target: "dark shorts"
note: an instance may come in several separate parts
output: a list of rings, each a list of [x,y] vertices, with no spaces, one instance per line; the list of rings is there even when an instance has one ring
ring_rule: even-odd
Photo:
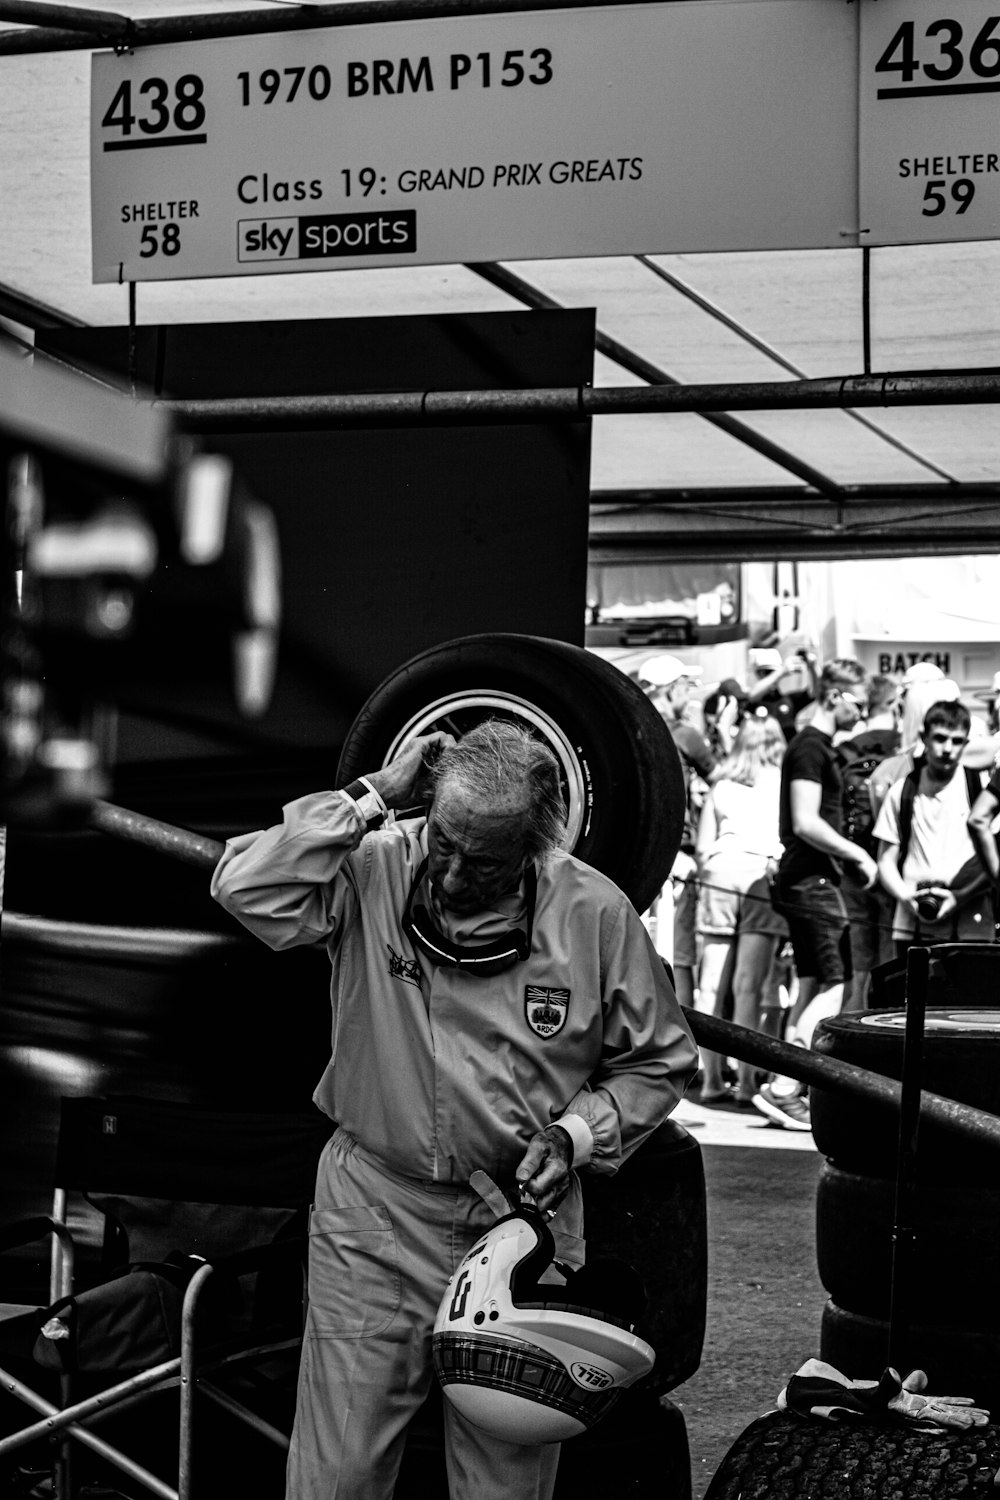
[[[867,972],[878,965],[889,961],[895,956],[892,935],[895,901],[879,884],[867,891],[846,872],[841,890],[849,920],[853,972]]]
[[[703,936],[740,936],[753,933],[784,939],[788,938],[788,928],[784,919],[772,905],[768,880],[765,874],[753,875],[753,867],[743,866],[712,866],[703,875],[699,896],[697,926]]]
[[[774,905],[788,922],[796,970],[799,977],[816,979],[823,990],[852,977],[849,917],[841,890],[826,877],[812,876],[790,886],[782,886],[774,895]]]
[[[681,967],[695,969],[698,963],[696,936],[696,915],[698,900],[696,879],[692,876],[691,880],[674,884],[673,941],[673,961],[675,969]]]

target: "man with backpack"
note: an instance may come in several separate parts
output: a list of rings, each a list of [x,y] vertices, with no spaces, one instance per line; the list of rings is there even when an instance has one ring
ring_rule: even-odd
[[[912,944],[965,941],[992,942],[994,937],[991,896],[967,828],[970,810],[982,788],[982,773],[960,764],[969,736],[972,716],[962,703],[941,700],[930,706],[923,723],[923,756],[916,760],[913,770],[889,788],[873,829],[879,844],[879,879],[895,901],[893,937],[900,958]]]
[[[859,731],[836,746],[842,763],[843,835],[864,849],[875,860],[878,848],[873,832],[877,810],[871,793],[870,778],[879,765],[898,750],[901,689],[893,678],[877,674],[869,679],[869,709],[867,719]],[[845,994],[843,1010],[862,1010],[866,1006],[872,968],[894,958],[892,931],[894,901],[882,885],[864,886],[854,865],[845,868],[842,891],[850,922],[850,938],[853,975]]]

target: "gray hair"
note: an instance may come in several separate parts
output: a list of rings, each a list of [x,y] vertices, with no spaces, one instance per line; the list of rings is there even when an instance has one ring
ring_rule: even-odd
[[[547,746],[518,724],[492,718],[476,726],[451,747],[443,751],[432,769],[432,782],[435,793],[446,780],[462,790],[473,801],[488,807],[527,801],[529,810],[525,853],[533,859],[560,847],[565,833],[566,812],[557,759]]]

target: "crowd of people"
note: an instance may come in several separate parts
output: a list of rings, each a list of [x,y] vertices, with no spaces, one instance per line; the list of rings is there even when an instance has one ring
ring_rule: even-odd
[[[1000,868],[995,831],[1000,809],[1000,673],[981,697],[987,708],[986,722],[970,713],[958,685],[931,662],[918,662],[900,678],[868,674],[857,660],[837,657],[820,668],[815,652],[767,646],[750,651],[750,682],[727,679],[706,695],[699,694],[701,670],[670,654],[655,655],[640,665],[637,679],[661,713],[676,744],[684,771],[687,805],[684,840],[668,884],[644,918],[660,953],[674,968],[679,999],[700,1009],[808,1048],[820,1019],[870,1004],[872,976],[902,962],[913,943],[996,941]],[[702,1048],[693,1095],[708,1107],[760,1113],[784,1129],[810,1130],[809,1106],[802,1088]]]

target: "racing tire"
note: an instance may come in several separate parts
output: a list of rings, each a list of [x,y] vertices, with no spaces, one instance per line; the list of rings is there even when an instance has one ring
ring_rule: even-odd
[[[981,1185],[974,1194],[966,1188],[925,1183],[920,1177],[919,1169],[912,1227],[915,1231],[913,1277],[921,1292],[921,1319],[929,1324],[952,1323],[1000,1329],[1000,1286],[996,1274],[996,1247],[1000,1239],[1000,1189]],[[844,1172],[826,1162],[820,1172],[816,1204],[816,1239],[818,1276],[835,1304],[846,1310],[878,1318],[889,1318],[895,1208],[895,1182]]]
[[[922,1089],[1000,1115],[1000,1009],[928,1009],[922,1055]],[[874,1177],[894,1178],[898,1151],[899,1117],[894,1108],[841,1092],[814,1086],[810,1089],[812,1130],[817,1149],[843,1171]],[[886,1011],[845,1014],[820,1022],[813,1037],[813,1051],[898,1080],[902,1077],[905,1011]],[[920,1122],[918,1148],[921,1174],[928,1180],[975,1186],[996,1180],[996,1155],[989,1147],[966,1141],[944,1128],[926,1120]]]
[[[995,1493],[992,1476],[1000,1464],[1000,1427],[993,1423],[963,1431],[921,1430],[909,1423],[874,1422],[858,1417],[843,1421],[826,1421],[786,1411],[771,1411],[754,1421],[733,1444],[706,1493],[705,1500],[863,1500],[905,1496],[907,1500],[957,1500],[957,1496],[983,1500]]]
[[[389,762],[415,737],[442,728],[458,737],[489,717],[513,720],[530,730],[553,751],[560,765],[568,811],[566,849],[613,879],[641,913],[649,907],[668,876],[682,838],[685,804],[684,778],[678,753],[663,720],[641,689],[619,670],[581,647],[554,640],[519,634],[478,634],[440,644],[412,658],[386,679],[363,706],[345,738],[337,774],[340,786]]]
[[[970,1327],[933,1325],[922,1322],[910,1324],[906,1331],[908,1346],[914,1355],[909,1367],[922,1369],[928,1374],[930,1394],[970,1397],[979,1406],[995,1412],[1000,1401],[1000,1334],[996,1327],[986,1329],[981,1321]],[[887,1365],[889,1322],[843,1309],[831,1300],[824,1307],[821,1324],[820,1358],[852,1379],[878,1379]],[[957,1260],[951,1271],[961,1276],[963,1268]]]
[[[582,1174],[587,1259],[608,1257],[625,1261],[640,1274],[648,1302],[640,1331],[655,1350],[654,1370],[635,1388],[663,1395],[695,1374],[700,1364],[707,1316],[707,1220],[705,1179],[700,1145],[684,1128],[668,1118],[613,1175]]]

